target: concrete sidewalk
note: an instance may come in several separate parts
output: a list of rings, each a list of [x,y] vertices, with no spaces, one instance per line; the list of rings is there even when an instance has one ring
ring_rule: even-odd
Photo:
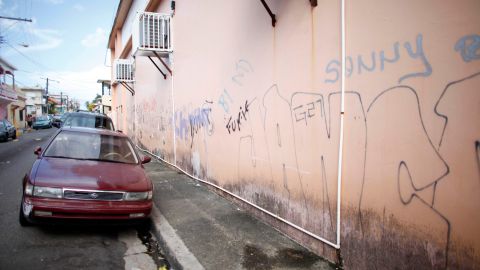
[[[165,249],[167,258],[174,269],[301,269],[334,269],[334,266],[302,247],[274,229],[251,216],[231,202],[208,189],[206,185],[191,178],[163,162],[152,159],[151,163],[145,165],[148,174],[155,186],[154,196],[155,208],[152,217],[157,236]]]

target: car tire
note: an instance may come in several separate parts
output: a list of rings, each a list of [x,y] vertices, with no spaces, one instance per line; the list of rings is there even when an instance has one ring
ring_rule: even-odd
[[[16,131],[15,131],[12,137],[13,141],[14,140],[17,138]]]
[[[19,214],[19,222],[22,227],[30,226],[31,224],[29,220],[25,217],[23,210],[23,198],[22,196],[22,201],[20,205]]]

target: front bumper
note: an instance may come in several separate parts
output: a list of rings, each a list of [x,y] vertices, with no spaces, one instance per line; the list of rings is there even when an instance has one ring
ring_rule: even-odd
[[[86,200],[82,201],[78,200],[56,199],[32,197],[29,196],[24,198],[23,205],[23,212],[30,221],[36,218],[71,219],[96,220],[133,220],[144,219],[150,216],[151,210],[153,205],[152,200],[144,201],[102,201]]]
[[[51,125],[49,124],[39,124],[37,125],[33,125],[32,128],[36,129],[51,128]]]

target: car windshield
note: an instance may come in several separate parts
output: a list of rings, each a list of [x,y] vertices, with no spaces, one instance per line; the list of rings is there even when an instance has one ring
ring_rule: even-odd
[[[36,121],[47,121],[50,119],[46,116],[40,116],[36,118]]]
[[[70,115],[65,121],[65,126],[80,127],[101,128],[110,130],[114,130],[113,125],[110,119],[106,117],[99,116],[93,115]]]
[[[139,163],[133,147],[127,138],[123,137],[91,133],[68,131],[61,131],[54,139],[45,152],[45,157],[56,157],[76,159],[87,160],[92,160],[125,163],[134,164]]]
[[[68,113],[64,113],[66,114],[64,114],[59,118],[63,121],[65,121],[69,114]]]

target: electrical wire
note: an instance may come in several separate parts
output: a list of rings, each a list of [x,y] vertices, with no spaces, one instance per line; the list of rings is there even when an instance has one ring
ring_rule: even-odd
[[[13,46],[8,42],[5,42],[5,44],[6,44],[13,49],[18,53],[24,57],[24,58],[28,60],[32,63],[42,68],[49,70],[51,70],[51,69],[40,63],[31,58]]]

